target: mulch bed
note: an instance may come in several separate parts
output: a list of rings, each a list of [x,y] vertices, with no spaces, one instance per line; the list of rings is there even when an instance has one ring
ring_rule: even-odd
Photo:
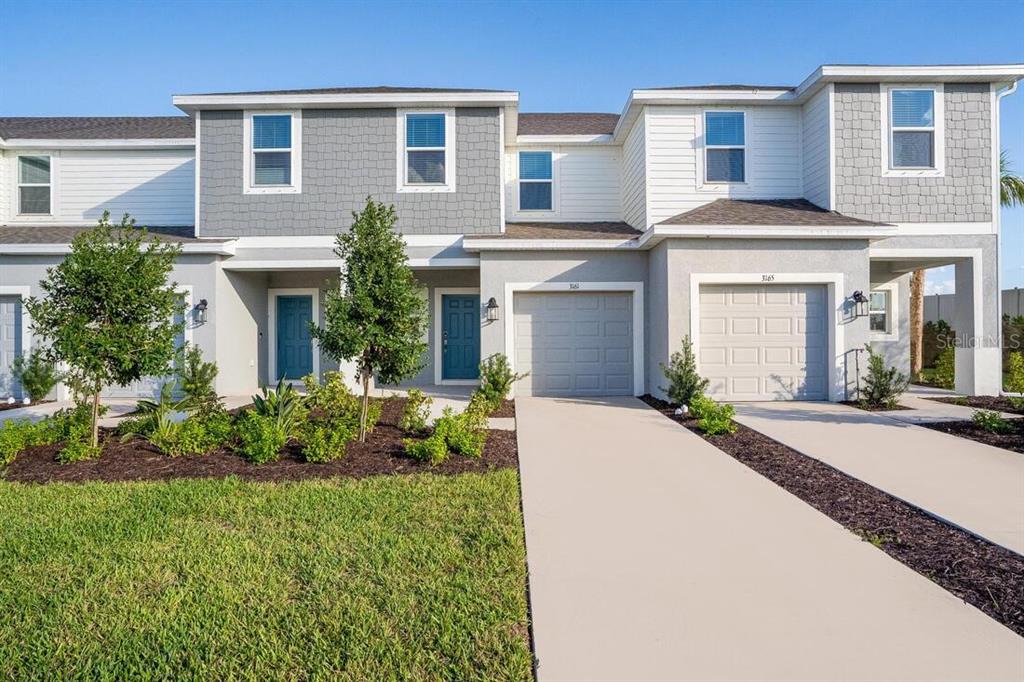
[[[18,401],[12,404],[5,402],[0,403],[0,412],[8,410],[29,407],[46,404],[55,401],[47,400],[32,402],[26,405],[20,401]]]
[[[870,412],[883,412],[905,410],[909,410],[914,409],[909,407],[901,405],[897,405],[893,407],[874,406],[858,401],[840,401],[841,404],[859,409]]]
[[[1020,453],[1024,453],[1024,419],[1013,419],[1009,420],[1011,430],[1005,433],[995,433],[982,429],[970,421],[956,421],[923,423],[918,425],[993,446]]]
[[[452,454],[446,462],[433,466],[408,458],[401,440],[409,436],[396,427],[405,401],[397,398],[385,401],[380,421],[365,443],[351,442],[344,458],[331,463],[306,463],[297,444],[289,444],[277,462],[255,465],[227,449],[200,456],[168,457],[144,440],[137,439],[124,443],[112,431],[104,430],[104,450],[97,460],[60,464],[55,460],[56,446],[40,446],[20,453],[3,474],[5,480],[32,483],[101,481],[165,480],[179,478],[221,478],[232,476],[254,481],[290,481],[314,478],[344,477],[357,478],[379,475],[429,473],[448,475],[518,467],[516,434],[512,431],[489,430],[483,455],[479,460]]]
[[[498,418],[513,418],[516,416],[515,409],[515,404],[513,400],[504,400],[499,408],[490,413],[489,417]]]
[[[709,442],[858,535],[878,546],[886,553],[1019,634],[1024,635],[1024,557],[951,526],[896,498],[738,423],[736,434],[705,437]],[[693,419],[674,416],[672,406],[651,396],[643,396],[646,403],[704,438]]]
[[[1008,398],[999,396],[959,396],[955,397],[938,397],[926,398],[937,402],[958,405],[978,409],[982,409],[1024,415],[1024,406],[1015,406]]]

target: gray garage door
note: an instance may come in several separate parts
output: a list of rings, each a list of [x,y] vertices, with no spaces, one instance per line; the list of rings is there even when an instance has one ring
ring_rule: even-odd
[[[822,285],[703,285],[700,289],[699,369],[710,382],[708,392],[713,398],[727,400],[784,400],[791,399],[822,400],[827,398],[828,388],[827,356],[828,346],[826,288]]]
[[[11,372],[14,359],[22,354],[22,304],[20,296],[0,296],[0,398],[5,399],[12,396],[19,399],[22,397],[21,388]]]
[[[101,395],[106,398],[158,398],[163,384],[175,377],[146,376],[137,382],[125,386],[117,385],[106,386]],[[175,340],[175,347],[179,349],[185,344],[184,326],[181,326]],[[175,322],[184,325],[187,313],[175,316]]]
[[[530,372],[516,387],[517,394],[525,395],[601,396],[608,395],[631,395],[633,391],[633,348],[632,293],[519,293],[514,297],[515,360],[516,372]]]

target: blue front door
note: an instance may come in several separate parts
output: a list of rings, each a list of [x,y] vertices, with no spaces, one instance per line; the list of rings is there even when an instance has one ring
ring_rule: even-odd
[[[479,334],[480,328],[480,295],[442,295],[442,379],[475,379],[479,378],[480,346]]]
[[[312,296],[277,296],[276,325],[276,370],[277,376],[272,378],[275,382],[282,377],[291,380],[300,379],[313,371],[312,345],[309,324],[312,320]]]

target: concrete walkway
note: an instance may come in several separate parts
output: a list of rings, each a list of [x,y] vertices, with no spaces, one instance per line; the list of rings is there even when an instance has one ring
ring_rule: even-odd
[[[962,395],[952,391],[936,388],[916,385],[912,385],[900,399],[899,404],[909,409],[877,412],[876,414],[883,415],[904,422],[917,424],[950,421],[970,421],[976,409],[965,406],[935,401],[929,398],[950,398]],[[1009,419],[1020,418],[1020,415],[1009,413],[1001,413],[1003,417]]]
[[[736,404],[738,421],[791,447],[998,544],[1024,555],[1024,455],[838,404],[781,402]]]
[[[1024,678],[1024,639],[915,573],[695,435],[632,398],[586,401],[522,398],[516,401],[533,627],[540,680],[1015,680]]]

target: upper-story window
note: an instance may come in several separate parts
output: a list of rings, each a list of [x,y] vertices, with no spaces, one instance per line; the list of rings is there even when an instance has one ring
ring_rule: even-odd
[[[882,136],[882,173],[887,176],[905,176],[936,177],[944,174],[944,108],[942,84],[930,84],[926,86],[898,85],[882,85],[882,120],[884,128]]]
[[[301,116],[297,113],[247,112],[245,119],[246,153],[244,190],[248,193],[294,193],[300,191],[301,159]]]
[[[51,156],[18,156],[18,196],[19,204],[18,213],[24,215],[51,215],[52,184],[51,179]]]
[[[524,151],[519,153],[519,210],[524,211],[553,211],[553,154],[549,151]]]
[[[745,114],[741,112],[707,111],[704,117],[705,139],[705,180],[709,183],[745,183]]]
[[[399,112],[400,157],[398,191],[450,191],[454,189],[454,115],[450,112]]]

